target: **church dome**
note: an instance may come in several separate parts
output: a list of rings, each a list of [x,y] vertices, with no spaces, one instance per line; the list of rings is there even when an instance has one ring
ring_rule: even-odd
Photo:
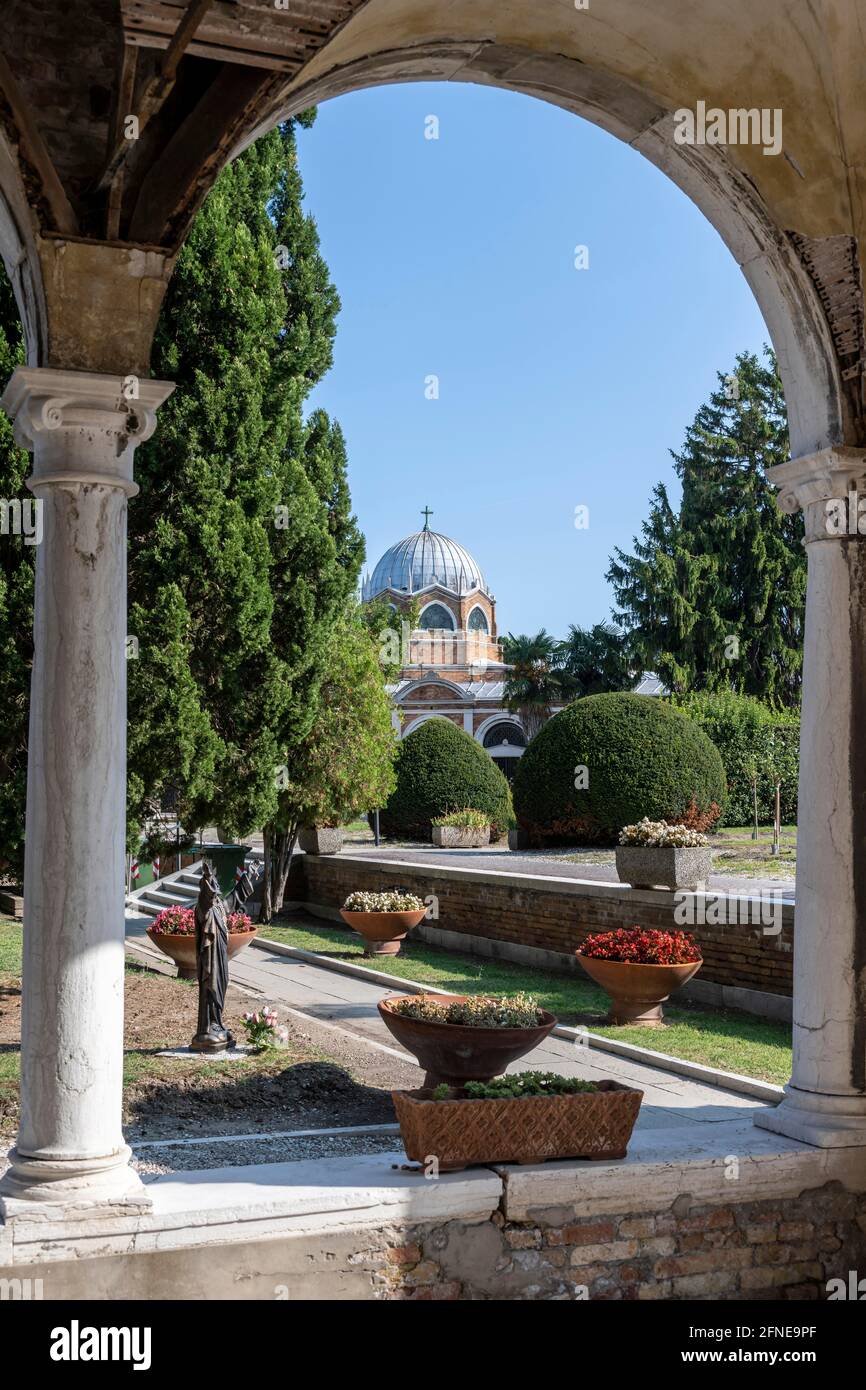
[[[488,592],[479,566],[467,550],[454,540],[425,526],[422,530],[405,538],[389,548],[383,555],[363,585],[362,597],[366,602],[389,589],[400,592],[416,593],[433,586],[440,586],[461,596],[478,589]]]

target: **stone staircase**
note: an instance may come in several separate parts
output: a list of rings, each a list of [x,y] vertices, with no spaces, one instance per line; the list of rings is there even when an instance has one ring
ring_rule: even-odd
[[[204,860],[200,860],[180,870],[165,876],[155,882],[128,894],[126,900],[126,908],[153,918],[165,908],[173,906],[194,907],[198,896]]]
[[[178,871],[164,876],[149,885],[132,891],[126,898],[126,909],[153,918],[163,909],[173,906],[194,907],[198,896],[204,859],[200,859]],[[262,859],[261,851],[253,850],[244,861],[248,865]]]

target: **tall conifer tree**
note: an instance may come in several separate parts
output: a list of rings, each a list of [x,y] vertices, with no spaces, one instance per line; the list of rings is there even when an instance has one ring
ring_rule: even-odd
[[[24,828],[30,675],[32,663],[32,611],[35,547],[10,530],[0,537],[0,726],[0,870],[18,880],[23,872]],[[11,420],[0,410],[0,498],[5,502],[33,500],[24,483],[32,464],[28,453],[14,443]],[[4,388],[15,367],[24,362],[23,334],[11,286],[0,266],[0,391]]]
[[[731,377],[719,376],[719,386],[688,428],[682,453],[671,455],[683,489],[680,508],[673,509],[664,485],[655,487],[648,516],[630,554],[617,549],[608,571],[618,606],[615,619],[627,630],[635,663],[656,670],[673,691],[728,689],[759,697],[779,706],[794,706],[799,700],[805,583],[801,517],[781,514],[764,470],[788,458],[788,435],[784,399],[774,357],[768,351],[766,363],[748,353],[740,354]]]
[[[142,489],[131,510],[130,567],[133,626],[140,627],[140,661],[130,663],[132,820],[140,821],[167,786],[179,786],[181,816],[190,825],[217,824],[238,835],[267,824],[276,812],[279,768],[312,724],[328,632],[357,581],[363,545],[350,512],[342,435],[321,411],[304,422],[303,401],[331,363],[338,298],[319,250],[315,223],[305,212],[291,124],[260,140],[224,171],[199,213],[172,278],[154,343],[154,374],[177,381],[178,389],[161,410],[158,433],[139,453],[136,473]],[[148,766],[148,747],[163,726],[178,732],[175,766],[160,757]]]

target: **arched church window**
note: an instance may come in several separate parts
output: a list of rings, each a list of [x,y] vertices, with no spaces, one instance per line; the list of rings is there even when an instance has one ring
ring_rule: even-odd
[[[443,605],[439,603],[431,603],[422,613],[419,621],[420,627],[427,630],[454,629],[454,618],[450,611]]]
[[[470,613],[468,621],[468,629],[474,631],[479,631],[485,633],[489,633],[489,625],[484,611],[479,607],[475,607]]]

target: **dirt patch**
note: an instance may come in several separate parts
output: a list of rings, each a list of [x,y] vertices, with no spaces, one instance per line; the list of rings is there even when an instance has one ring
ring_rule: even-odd
[[[420,1085],[421,1072],[414,1064],[402,1062],[341,1033],[279,1013],[289,1031],[288,1049],[229,1061],[210,1061],[158,1057],[159,1050],[186,1045],[195,1029],[196,986],[142,966],[128,965],[125,983],[124,1127],[130,1141],[193,1135],[250,1133],[395,1121],[390,1088]],[[17,1124],[17,1079],[11,1075],[20,1045],[20,994],[17,981],[5,976],[0,987],[0,1135],[11,1140]],[[237,986],[230,986],[226,1003],[226,1023],[239,1040],[243,1040],[242,1014],[256,1002]]]

